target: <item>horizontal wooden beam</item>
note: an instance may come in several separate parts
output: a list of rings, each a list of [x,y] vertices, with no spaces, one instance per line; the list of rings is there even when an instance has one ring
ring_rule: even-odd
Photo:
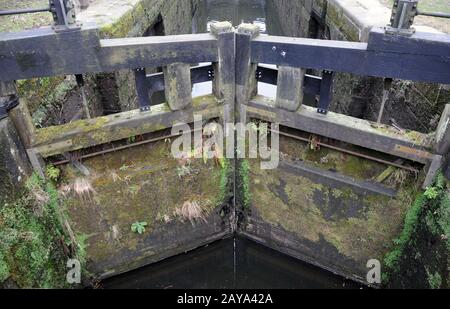
[[[339,173],[326,170],[317,167],[311,166],[303,162],[291,162],[282,160],[279,165],[279,168],[289,173],[299,175],[308,178],[316,183],[320,183],[333,188],[346,188],[350,187],[355,193],[365,196],[369,194],[375,194],[387,196],[393,198],[397,196],[397,191],[378,183],[366,181],[356,180],[353,178]]]
[[[100,40],[98,30],[94,24],[85,24],[80,31],[56,32],[50,27],[15,33],[0,33],[0,81],[16,80],[37,77],[104,72],[111,72],[123,69],[132,69],[165,66],[174,62],[194,63],[217,61],[218,55],[216,38],[209,34],[181,35]]]
[[[450,35],[442,33],[416,32],[410,36],[394,35],[386,35],[384,28],[374,28],[370,33],[368,43],[368,50],[375,51],[392,52],[402,54],[432,55],[437,56],[449,57]]]
[[[343,41],[336,41],[270,36],[260,36],[252,40],[251,51],[252,63],[263,63],[311,69],[325,70],[350,73],[363,76],[383,77],[450,84],[450,44],[441,44],[439,54],[426,50],[432,46],[429,40],[411,40],[407,46],[411,47],[422,48],[423,53],[409,53],[408,48],[393,50],[368,50],[368,44]],[[442,55],[444,48],[447,56]]]
[[[176,111],[171,111],[167,104],[163,104],[152,106],[150,111],[146,112],[140,112],[139,109],[92,119],[76,121],[68,124],[40,129],[36,133],[36,141],[33,146],[35,151],[44,157],[48,157],[68,152],[124,139],[131,137],[158,131],[169,128],[178,122],[191,123],[194,119],[194,115],[200,115],[206,120],[221,117],[223,107],[219,104],[214,96],[208,95],[209,96],[198,97],[193,99],[193,106],[188,109]]]
[[[378,127],[373,123],[369,121],[331,112],[326,115],[318,114],[315,108],[307,106],[303,106],[296,112],[292,112],[276,108],[273,100],[269,98],[261,96],[256,96],[250,100],[246,108],[248,117],[261,119],[267,121],[279,123],[281,125],[345,142],[366,148],[426,164],[434,157],[430,151],[432,144],[426,140],[425,135],[417,132],[400,133],[393,128],[388,126]]]

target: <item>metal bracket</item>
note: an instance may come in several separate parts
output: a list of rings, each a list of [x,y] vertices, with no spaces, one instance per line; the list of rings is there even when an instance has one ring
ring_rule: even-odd
[[[135,72],[135,76],[136,88],[138,97],[139,107],[141,112],[145,112],[150,110],[151,106],[150,98],[149,93],[149,88],[147,84],[146,69],[144,68],[140,68],[133,71]]]
[[[79,24],[76,23],[76,17],[75,6],[72,0],[49,0],[50,11],[53,15],[54,23],[55,21],[54,30],[57,32],[78,30],[81,28]]]
[[[332,92],[333,78],[334,72],[326,70],[324,70],[322,76],[322,80],[320,90],[320,98],[317,111],[318,113],[326,115],[328,112],[331,100]]]
[[[387,34],[400,35],[409,36],[415,33],[415,29],[410,27],[413,25],[414,19],[417,14],[417,10],[418,0],[395,0],[393,6],[391,18],[391,24],[385,28]]]
[[[139,103],[139,107],[141,112],[149,111],[152,105],[151,98],[154,92],[165,91],[164,74],[162,73],[146,74],[145,68],[141,68],[134,70],[135,74],[136,87],[138,96]],[[208,65],[206,66],[199,66],[191,68],[191,80],[192,84],[201,83],[211,81],[215,78],[215,74],[214,69],[212,65]]]

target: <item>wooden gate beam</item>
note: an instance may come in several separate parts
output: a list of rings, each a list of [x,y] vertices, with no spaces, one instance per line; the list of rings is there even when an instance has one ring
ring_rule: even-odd
[[[247,116],[273,122],[285,126],[352,144],[377,151],[418,162],[425,164],[430,162],[433,158],[431,151],[432,147],[431,143],[427,141],[426,135],[418,132],[409,132],[404,135],[388,126],[379,128],[369,121],[331,112],[326,115],[318,114],[315,108],[303,105],[298,111],[292,112],[275,107],[275,102],[271,99],[261,96],[256,96],[248,102],[247,111]]]

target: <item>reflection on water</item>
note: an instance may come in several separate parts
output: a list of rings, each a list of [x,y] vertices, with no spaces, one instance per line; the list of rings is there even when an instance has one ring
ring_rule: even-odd
[[[214,21],[230,21],[235,27],[242,23],[252,23],[260,25],[264,34],[271,29],[266,29],[266,18],[267,14],[266,9],[266,0],[201,0],[197,10],[194,16],[193,31],[197,33],[203,33],[208,31],[208,24]]]
[[[209,25],[215,21],[229,21],[236,27],[242,23],[252,23],[260,27],[260,32],[264,34],[281,35],[281,29],[274,15],[268,2],[273,0],[201,0],[194,14],[192,30],[193,33],[204,33],[209,32]],[[193,97],[209,94],[212,90],[212,82],[208,82],[194,85],[193,90]],[[276,98],[276,86],[263,83],[258,83],[258,93],[267,97]]]
[[[357,284],[305,263],[243,238],[229,239],[219,241],[208,246],[166,260],[114,278],[109,279],[103,282],[103,287],[108,289],[123,288],[159,288],[163,289],[172,288],[195,288],[230,289],[241,288],[264,289],[269,288],[273,289],[282,288],[359,288]]]

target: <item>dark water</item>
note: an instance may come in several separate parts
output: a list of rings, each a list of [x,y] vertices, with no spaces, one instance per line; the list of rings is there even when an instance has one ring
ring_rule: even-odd
[[[232,23],[235,28],[242,23],[251,23],[256,24],[260,27],[261,33],[273,35],[283,35],[281,28],[278,22],[278,17],[273,13],[271,2],[277,0],[201,0],[193,16],[192,33],[204,33],[209,32],[209,24],[215,21],[228,21]],[[212,82],[195,84],[193,88],[193,97],[204,95],[211,93],[212,87]],[[258,93],[268,97],[275,98],[276,94],[276,86],[258,82]],[[269,64],[265,66],[271,67]]]
[[[176,288],[185,289],[238,289],[242,288],[255,289],[274,289],[285,288],[289,289],[314,288],[359,288],[357,284],[316,267],[275,251],[244,238],[229,238],[185,254],[173,257],[158,263],[103,281],[103,288],[110,289],[130,288],[135,289],[172,289]]]
[[[223,240],[188,253],[171,258],[166,260],[114,278],[109,279],[103,282],[103,288],[215,288],[219,289],[248,288],[358,288],[358,285],[319,268],[290,257],[243,238]],[[275,35],[282,35],[277,19],[271,12],[269,2],[262,0],[203,0],[195,13],[193,24],[193,33],[203,33],[208,31],[208,24],[214,21],[231,21],[235,27],[244,22],[258,24],[264,33]],[[196,84],[192,92],[194,96],[211,93],[211,83]],[[259,94],[275,97],[276,86],[259,83]]]
[[[204,33],[208,31],[208,24],[214,21],[229,21],[236,27],[242,23],[253,23],[259,25],[262,33],[274,35],[282,35],[281,28],[278,23],[277,17],[273,13],[271,9],[271,0],[204,0],[200,2],[197,10],[194,15],[193,28],[193,33]]]

